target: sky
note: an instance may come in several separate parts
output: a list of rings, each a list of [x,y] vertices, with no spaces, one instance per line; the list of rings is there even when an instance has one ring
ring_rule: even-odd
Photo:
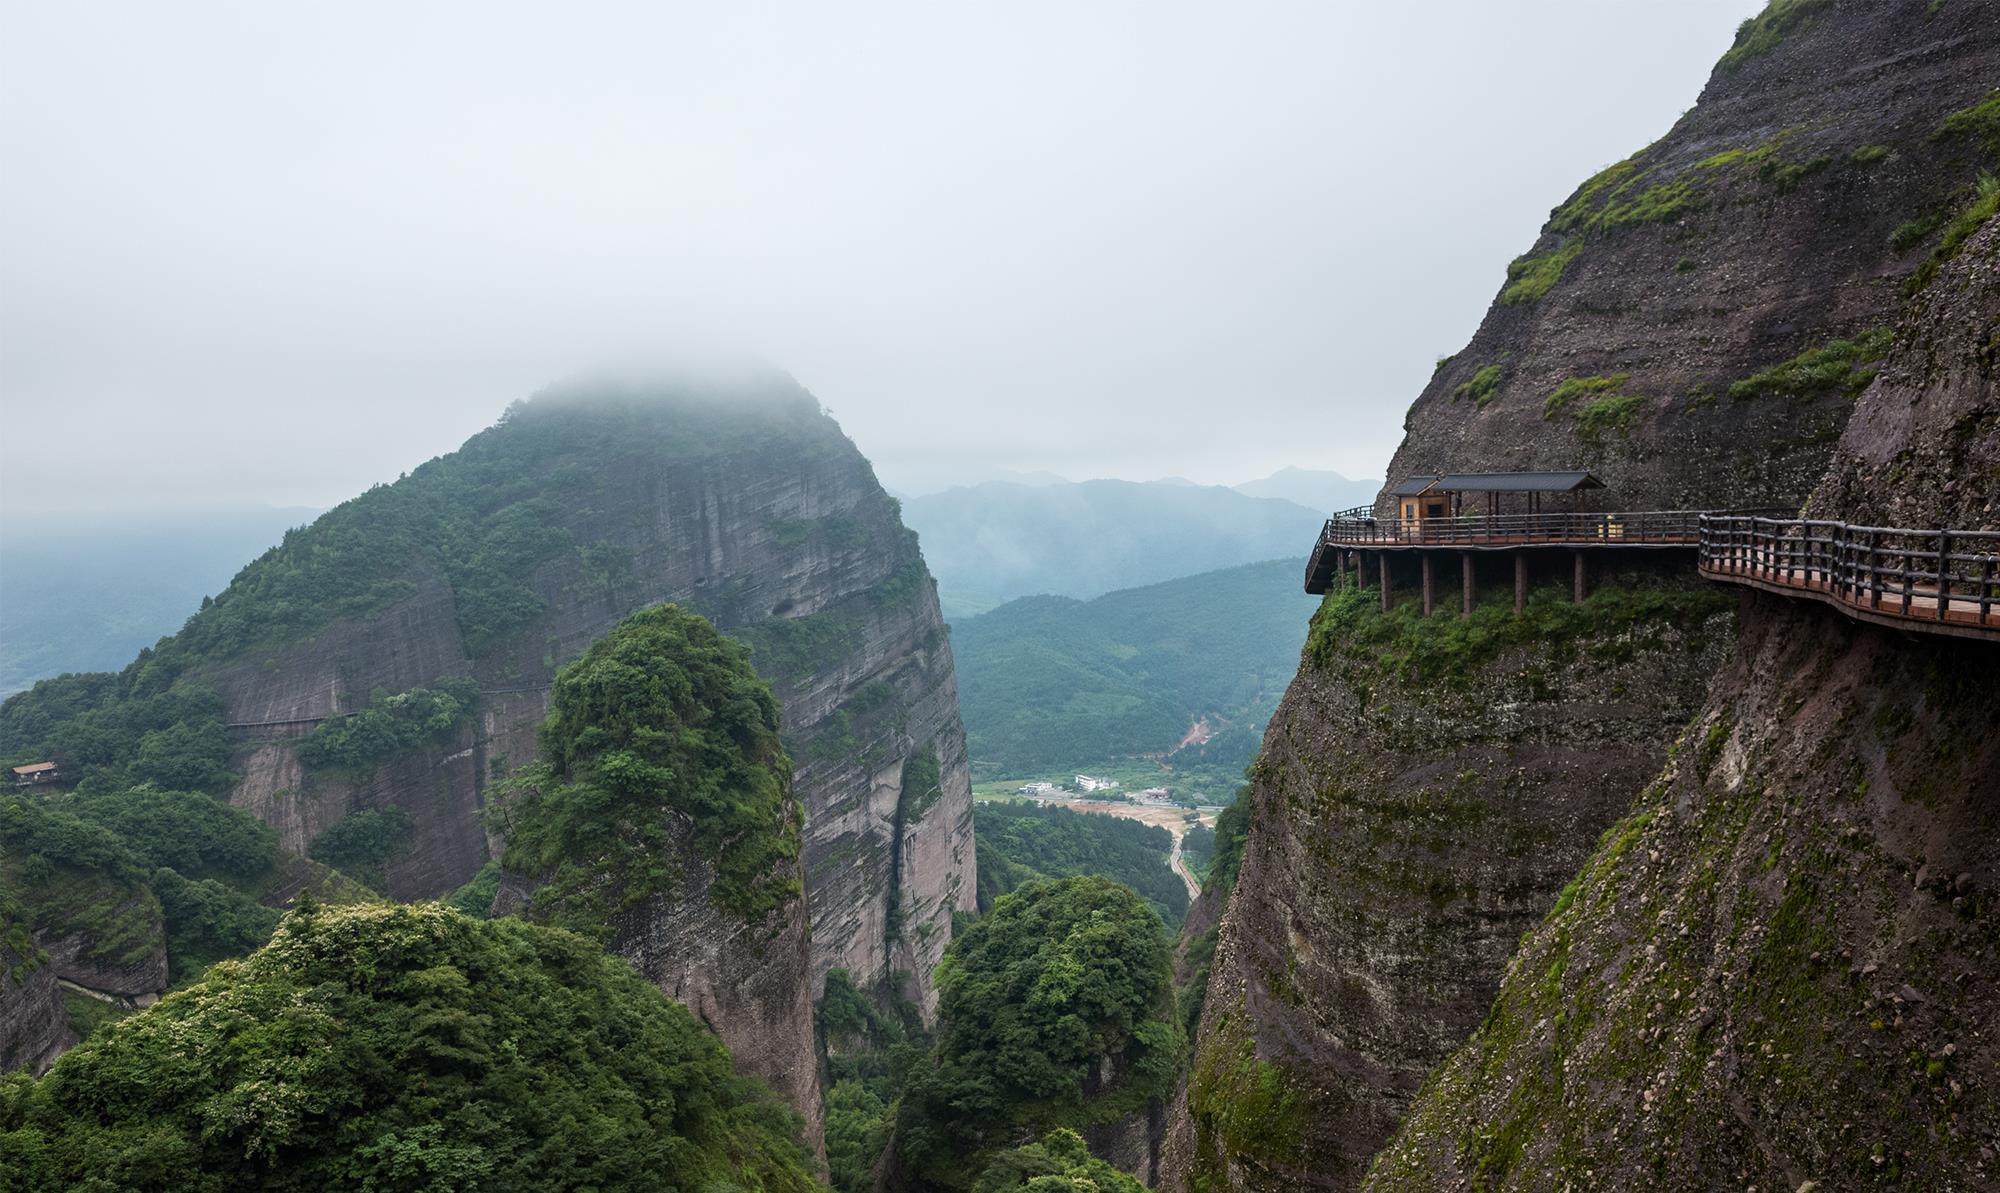
[[[915,493],[1013,471],[1232,483],[1294,465],[1378,477],[1433,362],[1468,339],[1514,258],[1578,181],[1658,137],[1689,107],[1754,0],[1320,0],[1304,3],[800,3],[52,4],[0,0],[0,440],[0,532],[41,521],[240,503],[324,508],[447,450],[550,381],[622,362],[749,356],[788,370],[821,399],[894,488]]]

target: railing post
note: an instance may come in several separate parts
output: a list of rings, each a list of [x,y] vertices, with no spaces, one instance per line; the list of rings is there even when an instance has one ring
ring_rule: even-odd
[[[1882,587],[1879,560],[1879,530],[1871,527],[1868,534],[1867,561],[1871,609],[1880,610],[1882,597]]]
[[[1983,556],[1981,575],[1979,605],[1979,621],[1983,627],[1989,620],[1993,597],[1995,574],[1995,557],[1990,553]]]
[[[1939,534],[1937,585],[1937,605],[1936,620],[1941,623],[1946,621],[1951,597],[1950,560],[1951,531],[1940,527]]]
[[[1913,553],[1908,547],[1898,549],[1897,554],[1899,558],[1898,571],[1901,579],[1900,592],[1901,605],[1900,612],[1907,617],[1910,611],[1912,600],[1912,561]]]

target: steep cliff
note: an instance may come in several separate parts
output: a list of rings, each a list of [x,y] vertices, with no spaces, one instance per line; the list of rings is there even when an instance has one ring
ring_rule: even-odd
[[[1480,1032],[1438,1071],[1407,1124],[1370,1174],[1369,1189],[1538,1189],[1562,1186],[1989,1189],[2000,1176],[2000,1048],[1991,1011],[2000,992],[1995,895],[2000,841],[2000,647],[1875,629],[1815,604],[1760,594],[1747,598],[1739,647],[1669,764],[1522,947]],[[1991,221],[1916,299],[1880,378],[1863,398],[1813,504],[1833,517],[1999,529],[2000,223]]]
[[[805,822],[803,848],[812,950],[808,1000],[829,968],[846,968],[864,988],[895,986],[928,1013],[936,1006],[929,975],[950,937],[952,914],[975,901],[969,778],[948,640],[917,544],[865,460],[804,390],[780,375],[648,385],[575,384],[521,403],[458,450],[336,508],[249,566],[186,625],[118,675],[51,681],[6,706],[9,749],[47,748],[90,786],[144,779],[147,743],[192,744],[153,752],[188,771],[186,785],[220,791],[276,828],[285,849],[330,863],[401,899],[442,897],[477,875],[501,844],[481,818],[490,784],[532,759],[554,672],[634,609],[669,600],[699,612],[754,649],[753,664],[775,689]],[[649,949],[686,948],[717,961],[717,987],[758,981],[755,957],[689,929],[652,938]]]
[[[1442,365],[1408,412],[1406,438],[1389,466],[1390,483],[1417,472],[1589,467],[1608,484],[1614,509],[1796,506],[1815,485],[1902,301],[1901,280],[1934,252],[1981,171],[2000,163],[1991,117],[1950,121],[1952,112],[1976,112],[2000,76],[2000,8],[1966,0],[1774,0],[1716,68],[1698,102],[1665,136],[1581,184],[1518,261],[1471,342]]]
[[[0,1073],[24,1069],[38,1075],[77,1039],[63,1011],[60,985],[46,952],[36,943],[26,909],[15,898],[0,895]]]
[[[1735,600],[1688,579],[1634,572],[1575,607],[1556,589],[1537,589],[1520,619],[1508,600],[1485,604],[1465,623],[1453,611],[1425,619],[1407,600],[1383,615],[1374,592],[1336,591],[1317,616],[1299,674],[1270,729],[1248,790],[1251,830],[1209,975],[1193,1066],[1167,1148],[1168,1189],[1351,1189],[1432,1066],[1479,1023],[1510,951],[1665,757],[1667,745],[1696,707],[1730,640]]]
[[[1444,363],[1411,410],[1389,479],[1420,471],[1589,467],[1606,481],[1611,508],[1799,506],[1832,466],[1861,521],[1919,507],[1869,504],[1865,490],[1921,467],[1991,468],[1992,425],[1975,400],[1927,431],[1873,381],[1915,367],[1888,357],[1908,296],[1962,265],[1966,237],[1996,200],[1980,173],[2000,163],[2000,7],[1919,0],[1777,0],[1743,29],[1694,108],[1661,140],[1588,181],[1557,209],[1465,350]],[[1504,976],[1522,987],[1550,970],[1509,956],[1657,771],[1732,650],[1728,615],[1691,616],[1716,600],[1681,558],[1655,579],[1619,578],[1556,624],[1483,609],[1471,619],[1376,613],[1352,593],[1329,594],[1294,685],[1272,724],[1248,795],[1252,822],[1241,875],[1221,924],[1190,1077],[1170,1125],[1163,1185],[1172,1190],[1354,1188],[1426,1077],[1486,1015]],[[1426,1115],[1457,1113],[1458,1136],[1431,1135],[1417,1189],[1483,1179],[1476,1113],[1459,1098],[1426,1097]],[[1992,498],[1940,482],[1928,513],[1976,511]],[[1733,656],[1749,659],[1787,636],[1759,630]],[[1926,403],[1960,384],[1933,370]],[[1523,1163],[1513,1178],[1533,1188],[1537,1167]],[[1840,509],[1830,482],[1814,508]]]
[[[969,783],[948,643],[918,548],[860,454],[792,381],[769,377],[637,393],[601,386],[545,393],[460,449],[332,513],[273,554],[317,549],[360,518],[410,518],[417,542],[367,589],[376,607],[332,619],[285,643],[245,650],[196,674],[222,694],[232,724],[318,718],[368,707],[371,692],[403,693],[453,675],[473,675],[481,691],[475,712],[443,737],[388,757],[364,777],[313,774],[300,766],[293,738],[266,739],[244,751],[234,800],[281,827],[295,849],[351,812],[394,805],[409,818],[408,845],[383,863],[389,893],[403,898],[440,895],[473,876],[490,852],[477,815],[488,779],[531,757],[552,672],[635,607],[678,600],[754,646],[756,665],[778,692],[804,807],[816,978],[843,966],[865,986],[901,978],[926,1011],[935,1003],[927,977],[949,936],[951,911],[973,905]],[[904,790],[909,762],[935,778],[925,791]],[[269,726],[234,731],[271,736]]]
[[[685,1006],[722,1038],[737,1066],[764,1079],[805,1117],[807,1139],[821,1152],[821,1096],[800,840],[801,810],[791,788],[792,766],[779,741],[779,706],[739,645],[722,637],[709,622],[669,604],[635,612],[556,675],[536,760],[505,785],[493,818],[508,838],[493,909],[588,933],[631,962],[643,977]]]

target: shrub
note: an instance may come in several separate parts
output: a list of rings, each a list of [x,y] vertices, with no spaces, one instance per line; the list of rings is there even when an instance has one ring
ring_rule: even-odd
[[[1549,252],[1519,258],[1509,265],[1507,272],[1509,283],[1502,291],[1499,300],[1502,305],[1521,305],[1539,301],[1559,282],[1567,266],[1583,250],[1582,238],[1576,238]]]
[[[442,737],[471,712],[478,695],[477,681],[461,676],[441,679],[434,688],[417,688],[389,696],[376,696],[368,709],[322,721],[297,747],[300,762],[309,768],[338,770],[361,778],[369,775],[378,764],[425,741]]]
[[[1730,397],[1740,400],[1769,394],[1807,401],[1836,392],[1856,396],[1872,382],[1877,372],[1872,366],[1886,356],[1893,340],[1893,331],[1884,327],[1866,331],[1854,340],[1837,340],[1804,352],[1729,386]]]
[[[1504,367],[1498,363],[1487,365],[1479,369],[1470,380],[1462,384],[1454,391],[1456,397],[1474,399],[1477,408],[1484,408],[1497,394]]]
[[[1620,373],[1608,376],[1576,377],[1565,380],[1545,399],[1544,418],[1551,419],[1569,409],[1580,398],[1594,398],[1615,394],[1630,380],[1630,373]]]
[[[1733,45],[1720,59],[1719,70],[1735,71],[1751,59],[1771,52],[1789,35],[1808,24],[1818,13],[1831,5],[1832,0],[1772,0],[1757,17],[1747,19],[1739,26]]]
[[[308,857],[335,868],[378,891],[385,890],[384,864],[408,849],[413,825],[409,815],[400,808],[392,807],[355,812],[328,827],[308,844]]]
[[[1636,395],[1619,393],[1601,396],[1587,403],[1575,412],[1579,432],[1585,439],[1594,441],[1610,430],[1626,431],[1635,420],[1643,401]]]

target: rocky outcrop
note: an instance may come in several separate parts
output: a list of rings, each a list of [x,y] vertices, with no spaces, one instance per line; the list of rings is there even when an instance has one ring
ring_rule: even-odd
[[[694,921],[686,905],[621,926],[621,936],[655,979],[696,1003],[749,1070],[796,1094],[803,1058],[761,1029],[784,1022],[786,1042],[810,1030],[810,1006],[828,969],[846,968],[863,988],[898,989],[931,1014],[930,973],[949,939],[953,912],[974,907],[970,782],[948,639],[917,544],[862,456],[809,396],[786,377],[633,390],[592,385],[554,391],[520,407],[455,455],[424,466],[425,496],[388,507],[399,517],[488,516],[476,533],[530,561],[474,581],[511,584],[499,631],[475,620],[496,601],[468,587],[463,560],[419,553],[368,590],[390,598],[285,641],[205,664],[191,677],[221,693],[236,745],[234,802],[276,826],[287,849],[306,852],[320,835],[359,811],[398,809],[407,828],[380,867],[387,893],[402,899],[440,897],[471,878],[501,845],[480,815],[490,782],[532,759],[554,672],[635,609],[668,600],[700,613],[753,648],[753,665],[774,686],[805,820],[804,861],[810,919],[759,942]],[[316,770],[300,764],[300,735],[325,719],[452,676],[474,678],[480,693],[469,718],[364,769]],[[496,469],[511,505],[497,514],[424,505],[438,491],[446,502]],[[774,956],[810,947],[809,979],[779,990],[769,983]],[[816,1122],[817,1096],[793,1101]],[[425,549],[436,530],[424,523],[413,537]],[[499,516],[523,525],[491,530]]]
[[[1367,1184],[1374,1190],[1535,1189],[1562,1186],[1977,1189],[2000,1182],[2000,1044],[1991,1029],[2000,986],[1995,890],[2000,881],[2000,647],[1872,628],[1819,605],[1759,593],[1747,599],[1739,648],[1668,765],[1515,957],[1485,1025],[1440,1071]],[[1993,221],[1916,299],[1881,376],[1863,399],[1812,504],[1834,518],[2000,528],[1993,428],[2000,415],[2000,221]]]
[[[690,1010],[721,1037],[739,1071],[760,1077],[803,1116],[807,1143],[823,1157],[823,1109],[813,1029],[813,994],[807,909],[798,899],[753,922],[722,910],[709,898],[715,869],[684,839],[674,858],[681,877],[673,893],[656,895],[612,918],[604,947],[630,961],[643,977]],[[525,911],[534,884],[518,874],[504,874],[492,911],[502,916]]]
[[[1510,602],[1480,608],[1469,636],[1452,613],[1425,620],[1406,603],[1385,616],[1374,593],[1334,592],[1319,615],[1297,678],[1269,729],[1249,786],[1251,833],[1213,958],[1190,1077],[1167,1143],[1165,1189],[1352,1189],[1433,1066],[1477,1024],[1495,993],[1506,958],[1663,759],[1725,654],[1736,601],[1691,579],[1637,572],[1607,584],[1588,606],[1573,607],[1553,591],[1538,591],[1526,617],[1515,619]]]
[[[77,1039],[65,1015],[58,979],[44,952],[35,944],[25,925],[13,920],[0,926],[8,930],[0,939],[0,1075],[24,1069],[38,1076]]]
[[[1868,367],[1867,332],[1895,324],[1902,297],[1898,281],[1935,249],[1947,216],[1964,206],[1974,179],[2000,153],[1975,126],[1945,124],[1950,113],[1979,105],[2000,77],[2000,8],[1955,0],[1777,0],[1715,71],[1696,105],[1662,138],[1582,184],[1558,209],[1511,275],[1470,343],[1441,366],[1409,411],[1406,437],[1388,468],[1391,484],[1416,472],[1588,467],[1607,483],[1611,509],[1797,506],[1819,480]],[[1767,369],[1837,341],[1863,343],[1852,369],[1810,385],[1755,379]]]

